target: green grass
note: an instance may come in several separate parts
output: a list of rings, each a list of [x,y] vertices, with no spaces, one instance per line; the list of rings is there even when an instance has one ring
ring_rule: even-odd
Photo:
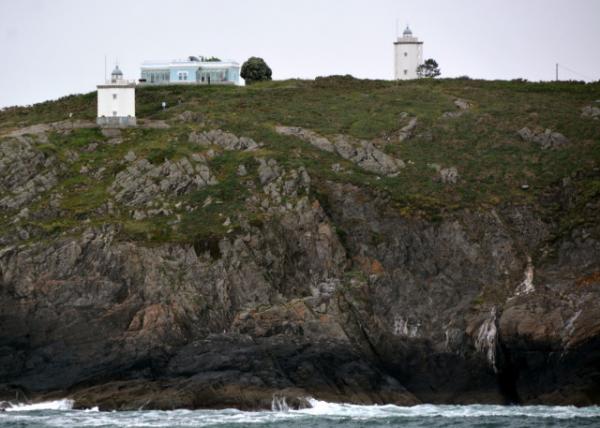
[[[69,115],[72,114],[71,120],[93,120],[96,115],[96,92],[86,94],[80,95],[70,95],[58,99],[35,104],[32,106],[17,106],[5,108],[0,111],[0,129],[5,130],[18,128],[40,123],[44,123],[60,121],[69,119]]]

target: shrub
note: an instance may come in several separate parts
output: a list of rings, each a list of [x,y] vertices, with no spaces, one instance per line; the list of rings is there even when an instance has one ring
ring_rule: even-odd
[[[272,71],[271,69],[262,58],[256,57],[250,57],[242,66],[240,75],[245,80],[246,84],[251,84],[260,81],[268,81],[272,80]]]
[[[438,64],[433,58],[428,59],[422,64],[417,67],[417,73],[420,77],[424,77],[433,78],[439,76],[441,72]]]

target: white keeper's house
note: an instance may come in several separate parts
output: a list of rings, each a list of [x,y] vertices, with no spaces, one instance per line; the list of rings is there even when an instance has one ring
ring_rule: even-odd
[[[413,34],[409,27],[407,26],[403,33],[402,37],[398,37],[394,43],[395,51],[395,80],[405,80],[418,78],[417,69],[423,62],[423,42],[418,40],[418,38],[413,36]]]
[[[240,65],[236,62],[231,60],[224,61],[213,57],[208,58],[201,56],[190,56],[186,59],[167,61],[145,61],[141,67],[141,73],[140,84],[186,84],[209,85],[232,85],[239,84]]]
[[[111,74],[111,78],[103,84],[97,86],[97,124],[106,127],[124,127],[136,125],[135,108],[135,82],[123,79],[123,74],[117,65]]]

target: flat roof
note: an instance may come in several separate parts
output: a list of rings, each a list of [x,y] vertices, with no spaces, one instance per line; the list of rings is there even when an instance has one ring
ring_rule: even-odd
[[[234,67],[239,67],[239,63],[232,61],[170,61],[171,62],[163,61],[144,61],[141,66],[142,69],[151,69],[180,68],[191,67],[196,68],[200,67],[208,69],[216,69]]]

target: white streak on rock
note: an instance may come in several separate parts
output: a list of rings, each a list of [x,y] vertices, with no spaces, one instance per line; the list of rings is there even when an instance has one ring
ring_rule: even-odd
[[[396,317],[394,321],[394,335],[404,337],[417,337],[418,333],[419,325],[411,323],[407,320],[401,317]]]
[[[524,272],[524,278],[517,288],[516,293],[517,296],[522,295],[526,295],[536,290],[533,284],[534,274],[534,268],[531,257],[529,255],[527,258],[527,265]]]
[[[494,307],[490,312],[490,316],[481,324],[475,342],[475,346],[478,351],[484,353],[491,366],[492,366],[495,372],[497,371],[496,362],[497,329],[496,324],[496,308]]]
[[[568,333],[570,335],[572,334],[575,328],[575,323],[583,311],[580,309],[570,318],[567,321],[565,325],[565,329]]]

